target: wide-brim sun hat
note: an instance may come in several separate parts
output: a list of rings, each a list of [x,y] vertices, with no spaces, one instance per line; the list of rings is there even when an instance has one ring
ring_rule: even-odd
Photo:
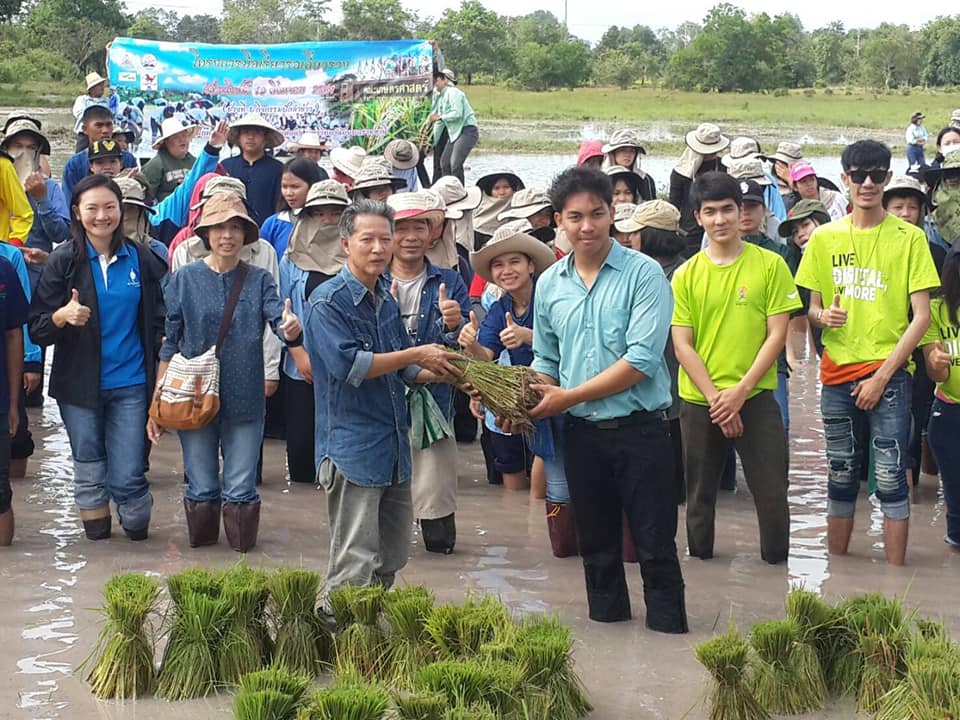
[[[114,177],[114,181],[121,190],[122,198],[122,204],[139,207],[145,210],[150,214],[155,214],[156,210],[146,203],[146,188],[137,180],[131,177],[125,176]]]
[[[798,223],[808,218],[812,218],[822,225],[830,222],[831,218],[826,208],[821,201],[805,199],[797,202],[788,213],[787,219],[781,222],[778,227],[778,234],[782,237],[786,238],[792,236],[794,227]]]
[[[501,178],[506,178],[515,192],[526,187],[521,178],[513,171],[507,168],[500,168],[486,173],[476,180],[476,186],[480,188],[485,195],[491,195],[492,188],[496,181]]]
[[[758,141],[751,137],[741,136],[733,139],[730,144],[729,149],[729,153],[721,158],[721,162],[725,167],[729,167],[735,162],[743,159],[754,158],[758,159],[762,157],[762,153]]]
[[[89,73],[85,76],[85,82],[87,91],[96,86],[107,82],[106,78],[103,77],[96,71]]]
[[[180,120],[176,118],[166,118],[161,124],[161,131],[160,136],[150,145],[154,150],[158,150],[165,141],[176,135],[183,133],[188,134],[188,139],[192,140],[196,135],[200,127],[196,124],[185,124]]]
[[[672,232],[678,232],[681,214],[677,208],[666,200],[656,199],[638,204],[630,218],[615,225],[620,232],[637,232],[647,227]]]
[[[545,209],[552,208],[552,202],[545,192],[531,188],[523,188],[513,194],[510,207],[498,214],[497,219],[502,221],[514,219],[528,218]]]
[[[490,240],[478,251],[470,253],[470,261],[475,273],[488,282],[493,282],[490,266],[495,258],[507,253],[521,253],[530,258],[534,265],[536,275],[539,275],[556,261],[556,255],[547,245],[531,235],[516,229],[511,222],[496,230]]]
[[[323,150],[327,147],[325,141],[321,140],[318,134],[312,131],[308,131],[303,133],[297,141],[289,143],[289,147],[291,151],[295,152],[302,149],[308,149]]]
[[[429,190],[438,196],[444,202],[446,218],[457,220],[462,218],[465,212],[471,212],[478,207],[482,199],[482,190],[474,185],[466,189],[456,176],[443,176],[431,185]]]
[[[926,208],[929,204],[928,198],[919,180],[909,175],[899,175],[893,177],[890,182],[884,190],[884,206],[890,198],[908,195],[914,197],[920,202],[921,209]]]
[[[346,186],[336,180],[328,179],[316,182],[310,186],[304,206],[304,209],[315,207],[328,206],[333,205],[345,207],[351,203]]]
[[[399,139],[395,139],[386,145],[384,151],[384,156],[389,162],[394,169],[407,170],[416,167],[419,161],[419,152],[415,144],[407,140]]]
[[[687,133],[685,137],[685,143],[689,148],[702,155],[718,154],[729,146],[731,140],[722,134],[719,126],[712,123],[702,123],[695,129]]]
[[[960,148],[958,148],[946,153],[939,167],[936,168],[928,167],[923,171],[923,178],[928,187],[932,188],[939,183],[943,176],[948,174],[952,176],[960,174]]]
[[[244,183],[237,178],[225,175],[215,175],[206,184],[203,189],[199,200],[195,205],[191,206],[190,210],[196,210],[202,207],[204,203],[216,194],[223,192],[231,193],[246,202],[246,187]]]
[[[621,166],[611,166],[605,169],[606,174],[610,177],[611,185],[615,185],[616,180],[623,180],[630,186],[632,191],[635,195],[639,193],[642,185],[642,178],[636,173],[628,169]]]
[[[259,113],[255,112],[251,112],[246,114],[231,124],[228,132],[227,141],[231,146],[237,146],[240,131],[244,128],[259,128],[265,132],[265,147],[270,148],[278,147],[284,143],[284,136]]]
[[[386,203],[394,212],[394,221],[417,219],[427,220],[433,230],[442,225],[445,219],[445,211],[441,206],[442,202],[437,195],[424,191],[397,193],[387,197]]]
[[[238,196],[229,192],[217,192],[204,203],[201,217],[195,228],[196,234],[204,240],[208,240],[208,233],[210,228],[232,220],[240,220],[244,226],[244,245],[249,245],[257,242],[259,238],[259,228],[253,219],[249,215],[244,201]]]
[[[780,161],[788,165],[792,164],[803,159],[803,149],[801,144],[792,142],[780,142],[777,147],[776,152],[770,155],[763,155],[762,159],[769,162]]]
[[[390,186],[396,191],[405,188],[407,184],[406,180],[392,175],[393,168],[385,157],[367,156],[364,160],[359,173],[353,178],[354,183],[350,191],[354,193],[363,190],[372,189],[377,187]]]
[[[615,131],[611,136],[609,141],[601,147],[602,154],[608,154],[613,152],[618,149],[631,147],[637,149],[638,153],[642,155],[646,155],[646,151],[636,130],[629,128],[622,128]]]
[[[364,148],[357,146],[341,147],[332,148],[329,155],[331,163],[335,169],[344,175],[352,179],[356,178],[360,171],[367,154]]]
[[[36,121],[29,118],[21,117],[9,123],[0,144],[0,148],[6,149],[7,144],[16,134],[27,133],[33,135],[38,141],[40,154],[45,155],[51,155],[51,147],[49,142],[40,130],[40,124]]]
[[[767,186],[773,183],[764,171],[762,162],[757,155],[751,157],[743,157],[732,161],[728,166],[728,172],[732,177],[742,180],[751,180],[762,186]]]

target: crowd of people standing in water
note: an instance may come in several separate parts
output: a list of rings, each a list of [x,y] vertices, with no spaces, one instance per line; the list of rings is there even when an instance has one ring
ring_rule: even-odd
[[[797,363],[790,332],[808,332],[819,357],[829,551],[846,554],[862,484],[868,483],[883,512],[886,559],[897,566],[907,559],[910,484],[938,464],[947,508],[946,543],[960,549],[960,460],[954,433],[960,425],[960,252],[960,127],[948,126],[937,136],[937,160],[918,174],[891,177],[891,150],[879,141],[859,140],[842,151],[842,189],[820,176],[796,143],[784,141],[768,154],[750,137],[729,138],[713,123],[692,129],[664,193],[641,165],[646,151],[638,131],[622,127],[605,140],[588,141],[547,187],[529,187],[512,169],[497,169],[465,186],[463,165],[478,136],[476,118],[449,68],[436,72],[434,150],[442,148],[433,176],[423,173],[422,150],[412,140],[393,140],[379,156],[357,147],[332,149],[327,169],[320,140],[308,138],[286,164],[272,156],[284,136],[256,113],[216,126],[201,153],[188,153],[196,127],[164,119],[153,158],[143,166],[121,148],[110,109],[94,102],[80,109],[84,148],[67,161],[60,184],[49,177],[50,146],[38,119],[16,112],[7,119],[0,142],[0,316],[5,317],[0,386],[0,480],[0,545],[14,539],[11,478],[23,477],[33,446],[26,409],[42,392],[45,355],[52,353],[47,394],[57,402],[70,443],[76,504],[87,539],[111,538],[114,513],[129,540],[148,540],[153,500],[147,476],[151,446],[175,431],[183,457],[185,531],[190,547],[216,544],[222,527],[231,548],[248,553],[258,542],[263,437],[284,437],[289,481],[320,486],[326,494],[331,541],[327,585],[391,583],[406,563],[415,522],[427,551],[448,554],[456,548],[458,442],[481,441],[489,483],[543,498],[552,554],[582,557],[590,618],[607,623],[631,617],[623,562],[640,563],[648,628],[672,634],[688,631],[677,541],[678,507],[686,503],[686,552],[704,560],[714,557],[717,493],[734,485],[737,456],[757,510],[760,556],[771,565],[788,559],[789,375]],[[451,360],[450,349],[486,361],[530,367],[539,377],[530,433],[487,411]],[[218,409],[204,421],[179,426],[160,410],[185,366],[219,369]]]

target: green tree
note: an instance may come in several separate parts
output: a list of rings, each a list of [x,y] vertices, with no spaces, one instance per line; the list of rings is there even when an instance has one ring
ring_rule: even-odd
[[[343,0],[341,29],[343,39],[366,40],[410,39],[417,17],[403,8],[399,0]]]
[[[14,18],[20,14],[23,4],[22,0],[0,0],[0,22],[7,23],[11,22]]]
[[[40,0],[30,10],[26,19],[26,39],[29,47],[42,48],[61,55],[81,70],[102,68],[105,61],[105,45],[128,27],[128,20],[123,14],[121,4],[115,0]]]
[[[875,30],[871,31],[863,43],[859,61],[859,77],[866,86],[886,89],[916,85],[919,81],[922,59],[918,50],[918,39],[908,26],[883,23]]]
[[[220,22],[216,17],[209,15],[186,15],[181,18],[176,29],[176,42],[200,42],[217,43],[221,42]]]
[[[176,12],[166,10],[154,7],[139,10],[133,17],[133,21],[126,31],[127,35],[136,38],[163,41],[171,41],[176,39],[176,34],[180,19]]]
[[[920,46],[927,48],[920,75],[921,80],[924,84],[939,86],[957,83],[960,78],[960,17],[940,17],[923,27],[921,32]]]
[[[459,10],[447,9],[436,24],[433,35],[440,43],[447,63],[466,78],[467,84],[471,84],[474,72],[493,76],[502,69],[507,36],[507,30],[504,21],[495,13],[486,9],[478,0],[464,0]]]
[[[810,42],[815,71],[817,80],[828,85],[838,84],[845,81],[848,77],[853,60],[843,23],[838,21],[816,30],[811,35]]]
[[[227,43],[235,44],[252,43],[277,43],[285,40],[289,21],[295,16],[289,5],[281,0],[223,0],[223,14],[220,28],[222,40]]]
[[[567,29],[551,12],[539,10],[524,16],[511,18],[507,22],[508,34],[517,47],[530,42],[542,45],[550,45],[567,40],[569,36]]]
[[[524,89],[540,91],[555,87],[573,88],[584,84],[590,76],[591,68],[590,48],[583,42],[576,40],[564,40],[548,45],[529,42],[523,44],[518,51],[515,81]]]
[[[621,49],[609,49],[599,52],[593,61],[593,79],[598,85],[615,86],[621,89],[627,89],[641,79],[642,69],[635,57]]]

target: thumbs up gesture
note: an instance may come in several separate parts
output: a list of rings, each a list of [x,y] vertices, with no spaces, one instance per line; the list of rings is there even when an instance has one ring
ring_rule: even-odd
[[[80,303],[78,291],[74,288],[71,292],[71,300],[57,311],[63,323],[56,323],[61,327],[67,324],[77,327],[82,327],[86,325],[91,315],[91,308]]]
[[[460,327],[461,321],[461,308],[458,301],[447,298],[446,287],[442,282],[439,287],[439,293],[438,306],[445,326],[448,330],[453,331]]]
[[[475,311],[470,311],[469,316],[470,321],[461,329],[458,342],[466,351],[471,352],[478,342],[479,324]]]
[[[504,347],[511,351],[523,345],[532,345],[533,338],[531,330],[516,324],[510,312],[505,313],[505,327],[500,334],[500,340]]]
[[[279,327],[284,337],[288,342],[296,340],[301,334],[303,330],[297,317],[292,311],[290,298],[285,300],[280,322]]]
[[[929,369],[938,375],[949,374],[952,362],[952,359],[949,353],[945,351],[940,341],[934,343],[932,348],[929,353],[926,361]]]
[[[399,301],[399,289],[398,282],[396,278],[394,278],[391,283],[390,290],[391,295],[395,301]]]
[[[819,317],[820,323],[826,328],[840,328],[846,323],[847,315],[847,311],[841,308],[840,303],[841,298],[840,294],[835,294],[832,305],[821,310]]]

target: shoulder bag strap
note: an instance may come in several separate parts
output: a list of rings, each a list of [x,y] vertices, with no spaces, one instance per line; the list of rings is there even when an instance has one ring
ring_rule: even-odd
[[[245,261],[239,261],[237,269],[237,273],[228,298],[221,321],[216,344],[216,349],[215,353],[216,357],[220,358],[221,347],[231,324],[235,309],[239,299],[249,267]]]

